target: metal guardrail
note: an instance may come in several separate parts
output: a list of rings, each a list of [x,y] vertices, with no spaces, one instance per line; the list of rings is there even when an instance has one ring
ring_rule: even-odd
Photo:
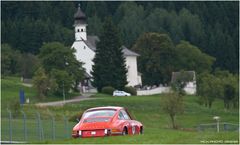
[[[222,123],[218,123],[220,124],[216,123],[200,124],[197,126],[197,130],[199,131],[214,130],[216,129],[217,132],[217,129],[220,129],[220,131],[239,131],[239,125],[237,124],[230,123],[224,122]]]

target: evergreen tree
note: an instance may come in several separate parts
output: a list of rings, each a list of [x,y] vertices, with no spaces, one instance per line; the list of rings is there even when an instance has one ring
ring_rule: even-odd
[[[127,70],[126,69],[125,63],[125,59],[124,59],[120,41],[119,34],[118,30],[113,23],[111,17],[108,17],[105,21],[103,27],[103,32],[101,36],[100,37],[100,41],[97,45],[96,53],[95,57],[93,61],[94,62],[92,74],[93,76],[93,84],[98,90],[99,92],[105,86],[111,86],[117,89],[123,89],[123,87],[127,84],[126,77]]]
[[[94,15],[94,16],[88,18],[88,34],[91,35],[95,35],[100,36],[102,32],[102,26],[103,28],[102,24],[103,26],[101,19],[98,19],[100,18],[96,16],[98,15]]]

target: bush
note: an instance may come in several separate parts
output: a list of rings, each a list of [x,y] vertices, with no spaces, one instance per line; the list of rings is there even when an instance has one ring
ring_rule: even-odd
[[[101,91],[102,93],[112,95],[115,89],[114,88],[110,86],[105,86],[107,87],[103,87]]]
[[[12,112],[13,117],[15,117],[19,115],[20,113],[21,108],[20,103],[21,102],[14,100],[16,101],[12,101],[10,105],[10,109]]]
[[[77,120],[75,119],[79,119],[80,120],[83,114],[83,112],[81,111],[71,116],[68,120],[68,121],[72,122],[76,122]]]
[[[135,88],[130,86],[125,86],[127,87],[124,87],[123,91],[124,91],[131,94],[132,95],[137,95],[137,92]]]

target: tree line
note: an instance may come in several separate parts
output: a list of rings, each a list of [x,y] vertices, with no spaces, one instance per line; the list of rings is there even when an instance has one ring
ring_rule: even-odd
[[[182,40],[188,41],[192,44],[197,46],[204,52],[216,58],[213,67],[216,68],[226,69],[234,73],[238,73],[238,38],[239,40],[238,31],[239,31],[238,2],[167,2],[163,1],[149,2],[106,2],[102,1],[96,2],[87,2],[81,2],[81,7],[88,17],[88,34],[100,36],[103,30],[103,21],[106,16],[112,16],[114,24],[120,28],[120,37],[122,41],[127,47],[131,48],[139,36],[146,32],[156,32],[168,34],[171,38],[174,44],[178,44]],[[1,32],[2,43],[7,43],[15,49],[25,53],[39,54],[39,49],[43,43],[55,41],[63,42],[67,46],[71,45],[74,40],[73,21],[73,15],[76,10],[76,6],[78,2],[2,2],[2,19],[1,23],[2,33]]]
[[[100,92],[103,87],[111,86],[117,89],[121,89],[127,84],[126,79],[126,69],[123,63],[123,58],[120,47],[123,43],[141,55],[138,59],[138,68],[142,75],[143,85],[158,85],[162,83],[169,83],[172,71],[189,70],[193,70],[197,72],[198,77],[197,92],[199,96],[199,103],[204,105],[210,107],[216,98],[222,99],[226,108],[236,107],[239,102],[237,98],[238,90],[238,74],[233,74],[229,72],[238,72],[238,63],[238,46],[234,31],[230,32],[238,23],[232,20],[233,15],[229,20],[232,27],[227,26],[221,29],[225,22],[217,22],[216,26],[211,26],[221,18],[211,20],[206,14],[200,14],[197,3],[191,3],[191,7],[188,7],[188,3],[181,3],[184,5],[174,7],[175,3],[163,3],[119,2],[115,3],[97,2],[84,2],[83,8],[89,16],[88,21],[90,34],[97,34],[101,40],[97,45],[97,49],[92,74],[94,78],[93,84]],[[69,20],[73,19],[72,14],[75,12],[64,13],[70,6],[74,10],[74,2],[61,2],[56,4],[55,2],[29,2],[27,5],[24,1],[18,5],[14,2],[3,2],[4,8],[2,26],[2,39],[4,44],[1,45],[2,49],[2,67],[1,71],[3,75],[20,75],[26,77],[33,77],[35,86],[41,98],[50,94],[61,94],[64,89],[67,93],[71,90],[77,90],[79,82],[83,80],[84,69],[82,67],[82,63],[77,61],[73,54],[74,50],[69,46],[73,41],[73,31],[70,27],[71,22],[65,22],[63,18],[69,16]],[[218,5],[226,7],[234,7],[229,3],[216,3],[203,3],[206,7]],[[43,13],[49,8],[53,8],[51,14],[45,16],[38,13]],[[112,15],[114,20],[107,20],[103,18],[108,15]],[[175,97],[182,96],[181,90]],[[37,10],[30,8],[34,6],[39,6]],[[101,10],[96,4],[101,3]],[[107,11],[111,7],[117,8],[112,10]],[[206,29],[209,25],[212,29]],[[209,21],[204,22],[205,19]]]

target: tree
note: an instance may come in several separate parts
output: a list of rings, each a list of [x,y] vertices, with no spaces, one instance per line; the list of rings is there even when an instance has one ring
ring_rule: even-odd
[[[176,115],[179,114],[183,113],[184,109],[183,100],[182,96],[180,96],[176,93],[173,92],[168,94],[162,98],[162,104],[161,104],[163,111],[169,115],[171,119],[173,129],[177,129],[177,126],[175,121],[176,119]]]
[[[226,2],[164,2],[149,1],[127,2],[101,2],[82,2],[82,6],[89,18],[93,18],[95,15],[101,20],[109,15],[114,15],[114,23],[120,27],[121,38],[126,46],[130,47],[134,44],[136,39],[144,32],[154,32],[165,33],[169,35],[176,45],[181,40],[185,40],[199,47],[201,51],[215,57],[214,68],[228,69],[231,73],[238,73],[239,67],[238,63],[239,45],[239,10],[238,1]],[[69,46],[74,40],[74,34],[72,26],[74,20],[73,15],[76,10],[76,2],[26,2],[16,2],[3,1],[1,12],[1,37],[2,43],[7,43],[16,49],[22,52],[37,54],[43,42],[60,41]],[[89,31],[94,26],[93,19],[89,24]]]
[[[100,36],[102,32],[102,26],[103,28],[102,23],[102,22],[100,18],[98,17],[96,16],[98,15],[94,15],[94,16],[88,18],[88,34]]]
[[[221,80],[213,75],[208,73],[204,73],[200,75],[199,74],[199,78],[197,82],[197,94],[201,96],[200,97],[201,101],[204,101],[201,103],[204,103],[207,108],[207,105],[210,109],[212,106],[213,101],[214,103],[215,98],[222,98],[223,96],[223,86]]]
[[[51,78],[55,84],[54,88],[52,88],[54,93],[58,95],[62,95],[63,93],[63,95],[68,94],[68,93],[70,89],[74,83],[73,77],[71,75],[70,76],[68,72],[64,70],[52,69],[50,75]]]
[[[168,83],[170,80],[171,74],[174,70],[177,57],[175,48],[173,43],[171,39],[167,34],[151,33],[145,33],[139,37],[132,49],[141,55],[138,59],[138,67],[139,71],[143,74],[142,78],[143,80],[143,84],[148,85],[158,85],[161,83]]]
[[[15,74],[19,73],[19,67],[18,63],[21,56],[20,52],[12,49],[12,47],[7,44],[1,44],[1,72],[3,76]]]
[[[223,89],[223,95],[221,99],[223,99],[224,103],[224,107],[227,109],[229,109],[232,105],[236,109],[239,103],[239,79],[238,81],[239,76],[238,75],[234,75],[232,74],[228,71],[224,71],[216,69],[214,73],[214,75],[220,79],[222,83]]]
[[[144,18],[145,12],[143,6],[139,5],[138,5],[134,2],[123,2],[118,8],[116,11],[114,18],[115,23],[119,25],[118,26],[120,30],[121,38],[123,38],[123,41],[126,46],[130,47],[135,42],[139,35],[143,33],[144,31]]]
[[[34,86],[37,90],[38,96],[40,99],[44,99],[47,94],[48,89],[49,85],[49,81],[50,82],[48,77],[45,72],[45,71],[41,66],[35,73],[33,79],[33,84]]]
[[[111,17],[110,17],[105,20],[103,27],[103,32],[101,36],[100,37],[100,41],[97,45],[96,54],[94,59],[93,60],[94,63],[92,72],[91,73],[93,77],[93,84],[98,90],[99,92],[105,86],[111,86],[117,89],[123,89],[123,88],[127,83],[126,79],[126,75],[127,71],[125,65],[125,61],[122,50],[118,30],[113,23]]]
[[[4,76],[10,74],[11,57],[11,53],[12,53],[10,46],[6,44],[2,44],[1,47],[1,54],[2,52],[1,57],[1,72],[2,76]]]
[[[71,82],[70,86],[74,86],[75,90],[77,86],[82,79],[83,81],[84,75],[84,70],[82,66],[82,63],[77,60],[76,59],[74,54],[75,50],[72,48],[66,47],[62,44],[58,42],[50,42],[52,43],[47,43],[45,44],[41,47],[39,57],[41,61],[41,63],[47,74],[51,76],[52,79],[56,80],[58,86],[56,91],[61,92],[59,91],[63,89],[59,86],[62,86],[64,79],[65,81],[66,93],[68,92],[70,88],[68,86],[70,85],[67,83]],[[64,77],[71,78],[70,80],[65,80],[66,78]]]
[[[229,84],[226,84],[224,87],[224,107],[227,109],[231,108],[230,107],[230,103],[234,98],[235,94],[235,90],[233,86]]]
[[[32,78],[32,75],[33,77],[35,71],[36,71],[40,64],[39,59],[38,60],[37,56],[34,55],[29,53],[23,53],[20,58],[18,64],[20,70],[19,74],[20,73],[22,77],[27,78]]]
[[[179,95],[181,96],[185,95],[185,93],[184,89],[188,82],[192,81],[194,77],[191,73],[187,72],[182,70],[183,71],[180,71],[178,75],[175,76],[175,80],[172,80],[172,82],[171,86],[174,91]]]
[[[197,72],[197,73],[201,73],[207,71],[211,71],[213,63],[214,63],[215,59],[215,58],[208,55],[202,52],[201,51],[198,47],[193,45],[186,41],[180,41],[180,42],[176,47],[176,52],[178,56],[177,64],[179,69],[189,70],[193,70]]]

